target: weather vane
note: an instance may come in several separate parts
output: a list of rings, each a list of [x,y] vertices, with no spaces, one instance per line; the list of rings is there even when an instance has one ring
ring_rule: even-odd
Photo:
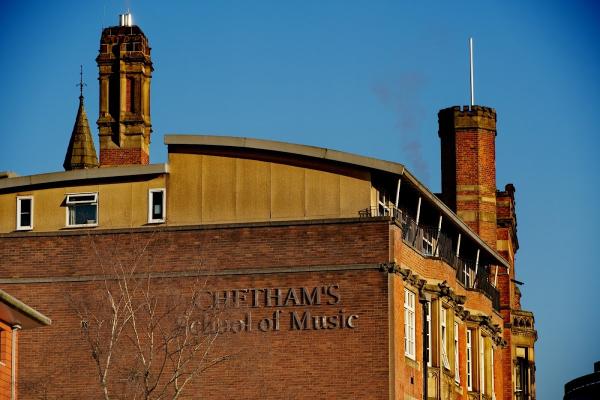
[[[80,65],[80,83],[79,83],[75,85],[80,87],[80,97],[83,97],[83,87],[88,85],[83,82],[83,78],[82,65]]]

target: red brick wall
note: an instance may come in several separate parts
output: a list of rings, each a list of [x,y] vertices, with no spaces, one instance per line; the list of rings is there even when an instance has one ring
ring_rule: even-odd
[[[12,359],[12,336],[11,327],[0,321],[0,335],[1,333],[0,342],[0,399],[10,399],[11,395],[11,381]]]
[[[395,399],[405,399],[408,395],[417,399],[423,397],[423,359],[422,355],[423,347],[422,328],[423,330],[422,305],[419,301],[419,296],[418,291],[413,287],[407,286],[399,275],[390,275],[390,284],[393,289],[393,305],[395,318],[393,319],[394,331],[393,343],[394,349],[393,359],[395,370],[395,379],[394,383]],[[405,319],[404,316],[404,297],[406,287],[415,294],[415,361],[405,355],[404,328]]]
[[[474,212],[474,217],[464,218],[466,223],[486,241],[492,248],[496,248],[496,205],[494,200],[496,191],[495,148],[496,124],[496,114],[494,110],[486,107],[475,106],[469,107],[465,106],[462,110],[458,107],[449,108],[439,111],[439,134],[441,141],[442,197],[447,204],[461,216],[466,212]]]
[[[209,370],[190,389],[186,398],[213,398],[218,399],[243,398],[388,398],[388,362],[387,275],[375,269],[312,272],[244,273],[246,269],[358,264],[387,262],[389,258],[389,224],[386,220],[367,223],[304,224],[283,226],[242,226],[225,229],[193,229],[137,233],[72,234],[28,236],[24,235],[6,235],[0,238],[0,272],[2,277],[40,278],[85,276],[100,273],[102,263],[106,266],[119,262],[128,266],[142,252],[141,264],[162,272],[207,270],[214,274],[224,270],[239,269],[239,274],[208,277],[207,286],[218,289],[310,287],[335,284],[339,286],[340,303],[309,307],[281,307],[281,331],[260,332],[256,329],[239,334],[228,333],[219,337],[213,349],[214,355],[235,354],[232,359]],[[53,319],[52,326],[22,332],[20,391],[24,398],[100,398],[94,366],[88,350],[80,339],[81,326],[66,295],[76,299],[87,298],[98,290],[99,282],[68,282],[4,284],[4,289]],[[289,331],[289,313],[297,309],[322,314],[351,313],[359,316],[356,329]],[[192,282],[190,278],[160,279],[152,291],[161,297],[167,297]],[[251,310],[253,321],[272,315],[273,308],[259,307]],[[232,316],[245,313],[243,309],[232,309]]]
[[[140,148],[122,148],[109,149],[101,148],[100,153],[100,166],[106,166],[129,165],[138,164],[147,165],[149,162],[149,155]]]

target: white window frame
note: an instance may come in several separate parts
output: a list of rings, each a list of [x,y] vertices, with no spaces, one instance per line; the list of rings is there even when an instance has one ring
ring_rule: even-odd
[[[66,206],[66,227],[91,227],[98,226],[99,217],[98,196],[98,192],[87,192],[85,193],[70,193],[66,194],[65,202]],[[70,224],[70,214],[71,206],[75,206],[79,204],[87,204],[92,205],[96,207],[96,219],[94,223],[78,224]],[[85,201],[76,199],[79,196],[93,196],[93,201],[85,200]]]
[[[148,193],[148,223],[164,223],[166,219],[166,192],[165,188],[159,188],[155,189],[150,189]],[[162,218],[156,219],[152,219],[153,209],[152,211],[153,205],[153,193],[158,193],[162,193]]]
[[[493,400],[495,400],[495,388],[494,381],[495,377],[494,366],[494,352],[493,345],[490,349],[490,355],[491,371],[490,369],[491,375],[491,395]]]
[[[480,385],[479,392],[483,394],[487,393],[486,392],[485,389],[485,360],[484,341],[484,337],[480,335],[479,338],[479,376],[480,374],[479,379]]]
[[[405,288],[404,316],[405,338],[405,355],[410,358],[414,360],[416,359],[415,332],[415,294],[409,290]]]
[[[473,386],[472,382],[473,378],[473,372],[472,343],[472,330],[467,328],[466,333],[466,355],[467,361],[466,359],[467,379],[467,389],[472,392]]]
[[[427,323],[427,327],[428,333],[427,331],[428,339],[428,357],[427,364],[430,368],[432,365],[432,317],[431,319],[432,312],[432,308],[431,310],[432,304],[428,299],[427,304],[427,313],[426,317]]]
[[[423,253],[430,256],[434,256],[435,240],[434,235],[428,230],[423,230],[422,239],[422,245]]]
[[[454,356],[455,382],[460,384],[460,374],[459,351],[459,324],[456,320],[454,323]]]
[[[444,368],[450,370],[450,366],[447,351],[447,309],[442,306],[440,314],[440,344],[442,356],[442,364]]]
[[[33,196],[17,196],[16,201],[17,201],[16,208],[17,208],[16,213],[16,230],[20,231],[31,230],[33,229],[34,221],[34,200]],[[30,225],[26,226],[21,224],[21,203],[25,200],[30,201]]]
[[[466,288],[470,288],[472,287],[471,276],[471,269],[469,268],[467,263],[464,263],[464,277],[465,281],[464,283]]]

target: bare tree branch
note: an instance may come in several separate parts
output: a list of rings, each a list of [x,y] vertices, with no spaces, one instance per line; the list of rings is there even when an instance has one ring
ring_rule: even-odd
[[[207,279],[191,278],[177,290],[169,286],[168,295],[164,294],[165,286],[161,279],[153,277],[152,263],[148,255],[156,237],[153,233],[142,244],[139,250],[126,255],[113,253],[112,249],[96,240],[94,236],[90,235],[91,246],[104,278],[82,301],[69,296],[69,302],[81,324],[81,337],[88,347],[96,369],[97,380],[104,400],[110,400],[116,397],[147,400],[178,399],[189,385],[206,370],[229,359],[231,355],[211,357],[211,352],[219,334],[193,328],[206,318],[218,318],[217,310],[203,310],[199,300],[202,292],[206,291]]]

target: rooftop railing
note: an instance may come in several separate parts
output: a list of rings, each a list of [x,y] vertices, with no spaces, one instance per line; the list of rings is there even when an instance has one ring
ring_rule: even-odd
[[[403,241],[425,256],[441,258],[456,271],[456,278],[466,289],[479,291],[488,297],[492,302],[494,309],[500,310],[500,296],[499,292],[492,283],[488,265],[480,265],[475,261],[466,259],[458,256],[451,238],[436,227],[421,226],[404,210],[391,206],[381,206],[368,208],[359,211],[359,216],[363,218],[375,216],[391,216],[401,227]]]

